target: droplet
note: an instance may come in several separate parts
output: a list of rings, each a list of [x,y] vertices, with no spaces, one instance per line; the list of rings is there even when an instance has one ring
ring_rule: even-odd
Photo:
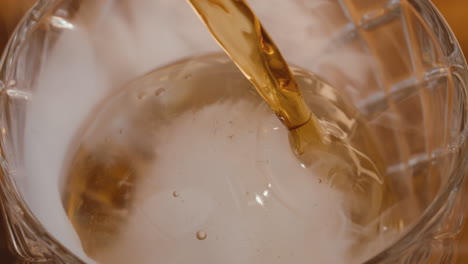
[[[9,87],[11,88],[6,90],[6,94],[10,97],[15,99],[28,100],[33,96],[28,92],[19,90],[14,87]]]
[[[155,96],[159,96],[163,94],[166,90],[164,88],[160,88],[155,91]]]
[[[179,192],[175,191],[174,191],[172,195],[174,195],[172,196],[176,198],[179,197]]]
[[[198,240],[205,240],[207,238],[207,234],[203,231],[201,231],[201,230],[197,232],[196,236]]]
[[[318,182],[320,185],[322,183],[322,179],[319,179]]]
[[[264,202],[260,196],[258,195],[257,194],[255,199],[257,203],[263,207],[264,206]]]
[[[123,134],[124,133],[124,129],[120,129],[119,132],[119,134]]]
[[[106,137],[105,140],[106,143],[109,143],[110,142],[110,138],[108,137]]]
[[[71,23],[65,19],[61,17],[57,16],[53,16],[51,17],[50,18],[50,22],[51,26],[57,29],[74,29],[75,26]]]
[[[183,79],[188,80],[192,78],[192,75],[190,74],[188,74],[183,77],[185,78]]]

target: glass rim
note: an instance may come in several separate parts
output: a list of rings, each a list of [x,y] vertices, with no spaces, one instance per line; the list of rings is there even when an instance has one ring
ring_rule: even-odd
[[[6,230],[10,239],[10,244],[17,255],[27,261],[32,261],[31,255],[26,254],[30,251],[19,243],[11,222],[20,219],[33,236],[40,240],[39,244],[47,249],[42,260],[49,261],[53,258],[66,259],[74,263],[86,263],[53,236],[36,217],[22,197],[13,178],[9,172],[6,157],[0,145],[0,163],[3,175],[0,179],[0,187],[1,213],[5,215]],[[395,256],[400,256],[403,251],[417,242],[420,234],[438,223],[437,221],[443,216],[445,206],[453,193],[459,190],[465,176],[464,170],[455,170],[440,189],[437,195],[408,229],[392,242],[365,260],[363,264],[377,264]],[[8,42],[0,57],[0,91],[6,87],[4,81],[9,79],[11,67],[15,64],[23,45],[28,39],[30,33],[34,31],[34,24],[45,15],[54,4],[55,0],[38,0],[28,12],[24,15]],[[446,26],[447,23],[439,11],[429,0],[426,4],[436,13],[437,22]],[[458,155],[456,165],[468,163],[468,157],[463,158]],[[450,28],[446,27],[456,46],[459,47],[458,42]],[[457,151],[468,148],[465,139]],[[421,0],[403,0],[413,5]],[[466,69],[466,61],[463,56],[463,65]],[[14,220],[8,213],[13,214]],[[7,207],[19,207],[13,209]]]
[[[451,196],[455,194],[463,188],[462,186],[465,176],[464,170],[460,169],[454,169],[443,186],[438,193],[411,227],[397,239],[367,260],[362,264],[377,264],[394,255],[398,256],[407,248],[415,244],[419,239],[418,235],[438,224],[438,221],[443,217],[444,209]],[[457,47],[457,51],[461,54],[463,67],[467,70],[467,62],[459,43],[455,35],[442,14],[430,0],[423,3],[436,14],[435,18],[437,23],[444,25],[453,42],[453,45]],[[466,140],[466,136],[462,136],[462,141],[458,143],[457,154],[457,162],[453,168],[463,168],[462,164],[466,164],[468,159],[458,154],[464,150],[468,150],[468,146]],[[417,4],[421,0],[403,0],[414,6],[416,1]],[[459,80],[466,86],[467,79]],[[466,134],[466,127],[462,133]],[[465,90],[468,87],[464,86]],[[399,3],[401,0],[397,0]]]

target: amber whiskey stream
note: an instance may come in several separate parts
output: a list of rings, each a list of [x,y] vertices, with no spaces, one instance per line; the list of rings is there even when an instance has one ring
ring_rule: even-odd
[[[309,144],[317,145],[323,142],[324,136],[316,118],[304,101],[301,91],[284,58],[272,39],[262,25],[258,18],[244,0],[188,0],[206,25],[212,35],[256,89],[274,112],[290,132],[291,142],[298,153],[302,153]]]

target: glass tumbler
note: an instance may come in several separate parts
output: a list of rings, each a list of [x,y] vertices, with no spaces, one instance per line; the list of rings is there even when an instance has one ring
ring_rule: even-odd
[[[460,194],[465,190],[464,175],[467,168],[467,147],[465,141],[467,133],[467,65],[455,38],[439,13],[429,0],[249,0],[251,5],[289,63],[316,74],[337,89],[354,104],[376,138],[386,174],[394,189],[396,202],[389,214],[399,214],[398,231],[391,241],[383,241],[381,247],[370,248],[366,258],[359,261],[367,263],[453,263],[456,255],[454,239],[461,227],[465,205]],[[0,132],[2,177],[0,187],[1,198],[12,250],[25,262],[78,263],[93,262],[85,253],[74,250],[80,243],[68,221],[61,202],[61,166],[66,162],[67,146],[90,110],[109,94],[128,82],[156,68],[190,57],[222,52],[185,1],[167,0],[110,0],[98,1],[76,0],[39,0],[23,19],[10,40],[0,62]],[[388,232],[384,225],[379,232]]]

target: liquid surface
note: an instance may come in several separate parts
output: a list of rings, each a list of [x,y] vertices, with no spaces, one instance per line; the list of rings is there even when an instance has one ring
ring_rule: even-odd
[[[137,258],[142,263],[153,263],[157,260],[166,263],[346,263],[382,226],[376,218],[384,206],[385,185],[355,172],[356,165],[337,153],[317,149],[307,164],[298,159],[290,150],[286,132],[259,95],[228,57],[220,54],[187,60],[155,71],[132,82],[99,104],[76,137],[70,152],[70,164],[66,169],[64,193],[64,205],[87,253],[103,263],[129,263]],[[342,146],[359,148],[363,153],[373,153],[372,137],[360,119],[356,110],[331,87],[319,81],[317,77],[300,69],[292,69],[298,84],[302,88],[306,104],[316,115],[325,132],[352,144]]]
[[[304,100],[301,90],[280,51],[262,25],[259,19],[244,0],[189,0],[193,7],[207,27],[212,35],[255,88],[289,131],[290,142],[294,151],[305,164],[314,163],[318,152],[321,154],[331,152],[342,157],[354,170],[357,175],[371,178],[380,184],[383,184],[382,170],[379,166],[379,154],[375,151],[366,153],[352,143],[346,140],[346,136],[328,133],[318,121],[315,112],[311,110]],[[372,197],[380,201],[382,197]]]
[[[144,262],[186,263],[202,252],[214,263],[266,263],[277,254],[280,263],[305,262],[335,263],[347,257],[378,232],[380,223],[378,217],[388,203],[385,199],[388,190],[380,171],[378,154],[374,149],[372,137],[352,106],[340,97],[336,91],[313,75],[296,70],[297,80],[278,49],[245,1],[212,0],[190,2],[217,41],[261,96],[257,97],[240,73],[226,57],[220,56],[197,58],[166,67],[133,82],[101,104],[93,118],[84,128],[68,171],[64,201],[69,216],[81,239],[86,253],[105,263],[118,263],[128,257],[145,256]],[[262,98],[287,129],[283,131],[268,120]],[[309,248],[324,240],[341,246],[327,245],[320,254]],[[151,241],[163,250],[142,251],[141,247]],[[284,146],[286,132],[299,160]],[[300,230],[312,230],[309,235],[294,234]],[[289,246],[284,244],[278,237],[288,237]],[[299,228],[293,230],[284,228],[285,223]],[[342,251],[337,255],[327,252],[338,248]],[[323,228],[322,238],[313,234]],[[311,92],[310,98],[303,97],[303,91]],[[141,230],[142,226],[151,227],[149,231]],[[193,242],[206,242],[203,246]]]

